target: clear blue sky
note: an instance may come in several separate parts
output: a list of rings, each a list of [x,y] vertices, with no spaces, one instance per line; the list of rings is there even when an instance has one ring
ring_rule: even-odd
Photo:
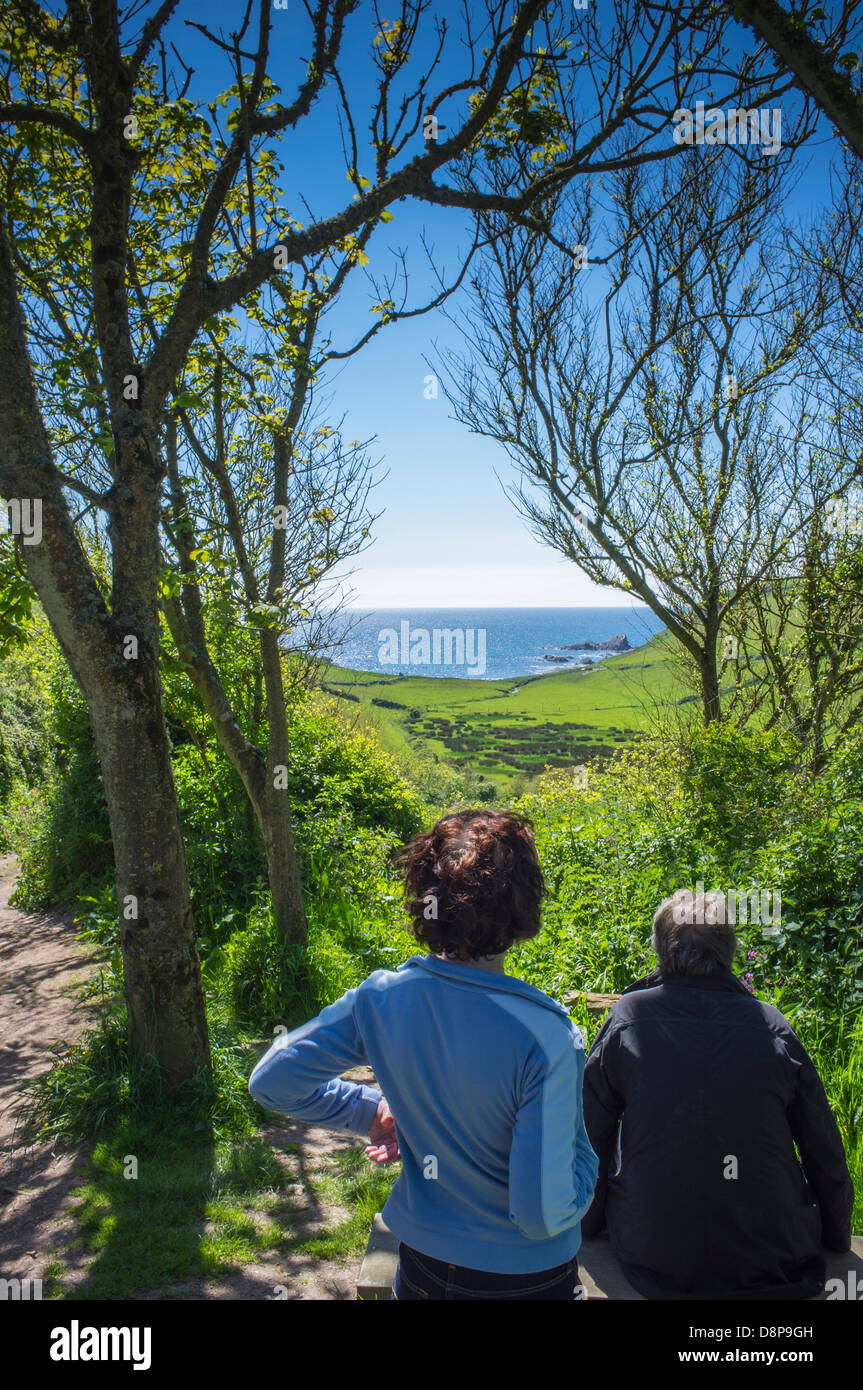
[[[457,346],[457,331],[440,313],[434,313],[385,328],[358,356],[332,370],[328,378],[332,421],[344,415],[347,439],[377,436],[371,452],[382,460],[388,475],[375,491],[375,510],[384,510],[375,527],[375,543],[357,562],[352,584],[356,606],[577,606],[626,602],[620,591],[596,588],[571,564],[533,539],[494,474],[513,477],[501,448],[473,435],[450,418],[450,406],[441,390],[437,400],[424,399],[425,357],[434,357],[433,343]],[[308,122],[281,145],[292,212],[294,194],[301,191],[317,218],[338,210],[351,196],[330,97],[325,97]],[[429,281],[420,242],[423,229],[434,244],[437,265],[454,268],[468,238],[466,214],[406,202],[393,206],[394,220],[375,234],[370,269],[383,276],[392,263],[389,247],[407,248],[416,300],[421,302]],[[227,60],[182,21],[197,20],[229,30],[244,7],[235,0],[182,0],[168,33],[197,72],[189,95],[210,98],[231,82]],[[283,98],[290,98],[308,55],[309,26],[299,0],[289,0],[288,9],[273,11],[273,76],[283,84]],[[373,5],[365,2],[348,21],[344,74],[361,91],[375,22]],[[375,300],[367,285],[357,280],[345,302],[328,320],[346,345]],[[828,128],[812,149],[818,190],[823,192],[827,160],[837,147]],[[359,109],[359,140],[367,140],[365,109]],[[306,224],[309,216],[299,209],[295,215]],[[384,19],[392,17],[385,5],[378,11]],[[816,195],[810,178],[806,195]],[[454,8],[436,4],[435,13]]]

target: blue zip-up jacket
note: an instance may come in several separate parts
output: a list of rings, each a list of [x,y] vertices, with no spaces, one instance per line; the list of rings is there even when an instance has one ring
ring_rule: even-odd
[[[371,1065],[392,1113],[404,1167],[384,1209],[384,1220],[401,1241],[432,1258],[492,1273],[532,1273],[566,1263],[580,1246],[580,1219],[592,1200],[598,1166],[582,1120],[582,1085],[585,1061],[582,1037],[562,1006],[522,980],[430,956],[416,956],[394,971],[379,970],[304,1026],[279,1039],[256,1065],[249,1082],[250,1093],[264,1108],[366,1135],[381,1095],[372,1088],[340,1079],[340,1073],[359,1064]]]

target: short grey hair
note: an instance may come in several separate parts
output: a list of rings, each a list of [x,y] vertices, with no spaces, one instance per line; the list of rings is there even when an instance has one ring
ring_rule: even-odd
[[[696,893],[683,888],[661,903],[653,919],[652,943],[663,975],[691,976],[708,974],[720,967],[731,968],[738,944],[733,928],[727,921],[727,905],[724,895],[718,892]]]

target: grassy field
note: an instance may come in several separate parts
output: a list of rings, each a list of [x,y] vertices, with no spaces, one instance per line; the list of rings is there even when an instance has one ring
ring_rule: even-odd
[[[384,746],[393,752],[424,751],[458,768],[467,769],[505,791],[550,767],[581,765],[591,758],[604,757],[648,731],[674,708],[685,715],[693,703],[693,692],[686,687],[670,636],[663,632],[636,650],[610,658],[590,668],[499,680],[458,679],[366,673],[330,666],[323,677],[324,690],[335,697],[346,717],[376,730]]]

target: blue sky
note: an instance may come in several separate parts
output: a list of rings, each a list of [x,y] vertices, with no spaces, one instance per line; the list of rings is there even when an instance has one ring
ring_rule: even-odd
[[[387,474],[374,493],[374,510],[384,511],[375,526],[375,543],[357,560],[351,583],[356,606],[538,606],[619,605],[627,600],[618,590],[599,590],[571,564],[532,538],[494,473],[513,479],[509,464],[500,447],[472,435],[454,420],[442,389],[436,399],[425,399],[424,382],[436,349],[459,345],[457,329],[436,312],[387,327],[359,355],[331,370],[327,380],[331,422],[343,416],[346,439],[377,437],[370,450]],[[406,202],[393,206],[394,220],[375,234],[370,269],[382,276],[392,264],[391,247],[407,250],[415,302],[421,302],[430,280],[420,243],[423,232],[433,242],[436,266],[455,268],[468,236],[467,214]],[[302,191],[317,218],[332,212],[351,198],[331,104],[326,97],[307,122],[280,147],[286,166],[285,183],[292,195]],[[196,20],[228,29],[243,8],[233,0],[222,0],[218,7],[200,0],[182,0],[168,33],[197,72],[189,95],[211,97],[231,81],[226,59],[183,21]],[[274,10],[271,72],[289,99],[308,53],[308,24],[299,0],[288,0],[288,9]],[[373,4],[367,3],[348,22],[345,69],[353,89],[363,90],[371,36],[376,30]],[[327,320],[343,343],[348,343],[376,297],[356,278],[349,296]],[[828,129],[812,150],[817,184],[807,183],[809,197],[822,190],[828,155],[836,148]],[[391,12],[383,5],[379,12],[386,20]]]

